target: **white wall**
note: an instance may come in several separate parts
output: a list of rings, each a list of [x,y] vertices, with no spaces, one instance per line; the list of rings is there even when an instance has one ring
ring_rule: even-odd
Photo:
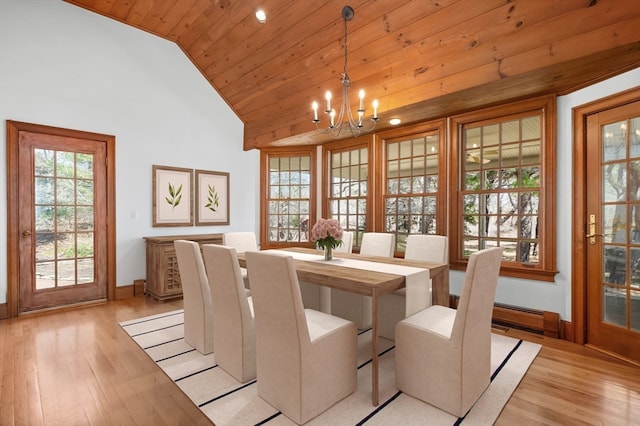
[[[116,139],[116,161],[117,285],[129,285],[136,279],[145,277],[145,254],[143,236],[226,232],[230,230],[258,230],[259,204],[259,151],[242,152],[243,124],[177,46],[173,43],[58,0],[0,0],[0,189],[0,289],[0,303],[6,303],[7,278],[6,273],[6,119],[114,135]],[[230,172],[230,226],[152,228],[152,164]]]
[[[572,228],[573,148],[572,109],[576,107],[590,102],[640,85],[640,68],[628,72],[600,83],[558,98],[557,107],[557,197],[556,201],[557,211],[557,267],[559,272],[552,283],[501,277],[498,283],[496,298],[496,302],[517,306],[550,311],[559,313],[563,320],[571,321],[571,294],[572,240],[571,232]],[[462,272],[454,271],[451,275],[451,293],[459,295],[463,277]]]

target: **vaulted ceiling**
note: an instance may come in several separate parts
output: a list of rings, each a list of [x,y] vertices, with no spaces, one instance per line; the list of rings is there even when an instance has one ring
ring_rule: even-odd
[[[325,91],[330,90],[338,98],[343,67],[344,22],[341,16],[342,7],[348,4],[355,10],[355,16],[348,24],[348,71],[352,84],[352,101],[357,103],[357,90],[365,88],[368,102],[376,97],[380,102],[378,129],[389,128],[388,118],[399,117],[406,123],[422,121],[501,102],[552,93],[562,94],[640,66],[640,8],[636,0],[353,0],[349,3],[343,0],[64,0],[70,3],[175,42],[245,124],[244,149],[274,146],[321,143],[331,138],[317,132],[313,123],[312,100],[323,104]],[[267,13],[267,23],[259,23],[254,16],[259,7]]]

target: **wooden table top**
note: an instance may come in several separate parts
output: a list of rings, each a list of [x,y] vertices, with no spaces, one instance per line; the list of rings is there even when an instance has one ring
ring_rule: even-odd
[[[406,278],[402,275],[348,267],[340,263],[339,259],[346,258],[382,263],[393,264],[429,269],[431,278],[449,270],[448,264],[372,256],[367,256],[356,254],[334,253],[335,261],[319,262],[294,259],[299,280],[311,282],[329,287],[365,295],[372,295],[374,290],[381,294],[387,293],[403,286]],[[306,254],[318,254],[319,259],[323,257],[323,253],[313,249],[294,247],[296,248],[277,249]],[[238,253],[239,266],[246,267],[245,253]]]

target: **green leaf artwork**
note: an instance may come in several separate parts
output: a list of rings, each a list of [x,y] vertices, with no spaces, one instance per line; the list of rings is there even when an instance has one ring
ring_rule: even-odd
[[[182,192],[183,186],[181,183],[176,189],[169,181],[168,186],[169,197],[165,197],[165,199],[169,205],[171,205],[173,209],[180,204],[182,197]]]
[[[219,198],[214,185],[208,185],[208,191],[207,202],[204,206],[213,212],[216,212],[218,207],[219,207]]]

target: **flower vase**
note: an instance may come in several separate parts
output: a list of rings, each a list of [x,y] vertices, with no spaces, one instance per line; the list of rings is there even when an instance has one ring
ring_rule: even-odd
[[[333,257],[332,248],[330,245],[328,245],[324,247],[324,259],[327,261],[332,260]]]

